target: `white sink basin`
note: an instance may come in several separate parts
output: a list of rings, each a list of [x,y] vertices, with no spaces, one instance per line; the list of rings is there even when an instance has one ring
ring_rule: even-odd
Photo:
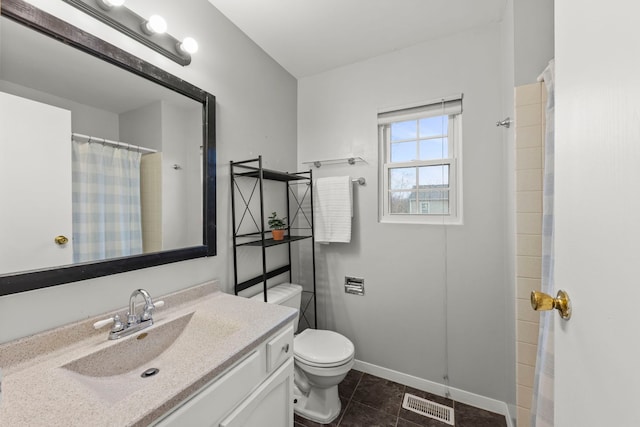
[[[195,311],[167,321],[160,321],[156,324],[130,336],[114,341],[107,342],[106,333],[99,349],[91,352],[61,366],[62,371],[89,390],[99,399],[114,404],[143,389],[154,386],[157,381],[166,381],[166,378],[173,378],[185,369],[185,363],[195,357],[199,360],[206,360],[207,355],[203,350],[208,345],[224,345],[225,339],[241,328],[240,324],[209,313],[201,313]],[[142,375],[146,372],[152,372],[152,375]]]
[[[162,324],[153,326],[142,330],[137,333],[114,342],[114,344],[75,360],[61,367],[85,376],[94,377],[106,377],[124,374],[136,369],[143,369],[170,347],[183,332],[195,313],[192,312]]]

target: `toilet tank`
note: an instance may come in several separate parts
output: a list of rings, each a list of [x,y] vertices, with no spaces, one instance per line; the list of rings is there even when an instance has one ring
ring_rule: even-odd
[[[301,298],[302,286],[297,284],[285,283],[271,287],[267,291],[267,302],[294,308],[299,311],[294,321],[294,331],[297,331],[299,319],[299,312],[301,304]],[[250,298],[261,301],[264,301],[264,296],[263,291]]]

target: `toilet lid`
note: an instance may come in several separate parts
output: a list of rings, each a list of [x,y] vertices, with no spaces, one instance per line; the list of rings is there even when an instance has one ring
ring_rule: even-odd
[[[338,333],[332,331],[324,330],[306,329],[294,338],[294,356],[303,362],[312,365],[330,365],[334,366],[339,365],[353,358],[355,349],[353,344],[350,340]]]

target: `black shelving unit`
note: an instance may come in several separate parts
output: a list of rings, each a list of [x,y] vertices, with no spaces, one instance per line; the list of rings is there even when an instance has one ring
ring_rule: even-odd
[[[240,292],[262,283],[262,289],[265,303],[268,280],[283,274],[288,274],[290,283],[292,279],[291,244],[300,241],[309,241],[311,245],[312,280],[313,290],[303,290],[302,306],[300,310],[301,325],[307,325],[313,328],[317,328],[315,245],[313,230],[313,183],[311,170],[292,173],[264,169],[262,163],[262,155],[257,158],[230,163],[233,237],[234,267],[234,291],[236,295]],[[285,238],[277,241],[269,237],[271,232],[266,228],[264,184],[265,180],[283,183],[286,194],[287,230]],[[238,250],[256,250],[250,248],[261,248],[262,273],[240,282],[238,272],[240,260]],[[288,255],[288,263],[274,268],[267,268],[267,248],[286,244]],[[248,189],[243,190],[240,184],[241,180],[249,180]],[[250,231],[241,233],[239,231],[245,224],[249,224]],[[253,198],[259,198],[259,207],[252,206]],[[311,324],[308,312],[313,307],[313,324]],[[238,213],[236,207],[237,202],[243,207],[242,212]],[[303,191],[299,191],[300,185],[304,185]]]

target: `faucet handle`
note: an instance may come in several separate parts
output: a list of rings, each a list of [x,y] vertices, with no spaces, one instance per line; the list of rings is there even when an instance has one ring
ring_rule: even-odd
[[[96,329],[100,329],[106,326],[111,324],[113,332],[121,331],[124,327],[123,323],[122,323],[118,314],[115,315],[115,316],[95,322],[92,326]]]
[[[95,322],[93,325],[94,329],[98,330],[99,329],[103,328],[105,326],[113,323],[114,322],[114,318],[108,318]]]
[[[152,302],[145,304],[143,313],[140,318],[140,321],[147,321],[152,319],[152,316],[156,308],[158,308],[164,306],[165,302],[161,300],[162,301]]]
[[[113,318],[113,323],[111,331],[112,333],[119,332],[125,329],[125,326],[121,321],[120,317],[117,313]]]

